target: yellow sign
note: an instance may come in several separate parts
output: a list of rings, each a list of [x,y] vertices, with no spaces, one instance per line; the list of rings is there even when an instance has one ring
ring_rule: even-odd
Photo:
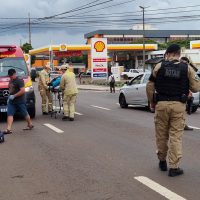
[[[67,51],[67,45],[63,44],[61,44],[60,47],[60,51]]]
[[[0,54],[0,58],[10,58],[8,57],[12,58],[17,56],[13,54],[9,55],[5,54]]]
[[[28,54],[24,54],[24,58],[26,62],[29,60],[29,55]]]
[[[94,47],[97,53],[98,52],[103,52],[105,48],[105,45],[103,41],[97,41],[94,45]]]

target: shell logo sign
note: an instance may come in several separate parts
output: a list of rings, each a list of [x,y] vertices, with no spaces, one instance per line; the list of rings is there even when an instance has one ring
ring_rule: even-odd
[[[107,59],[107,38],[92,38],[91,43],[91,65],[92,79],[107,79],[108,74]]]
[[[60,51],[67,51],[67,45],[63,44],[61,44],[60,47]]]
[[[24,59],[26,63],[29,70],[30,70],[31,66],[31,56],[28,54],[24,54]]]
[[[97,53],[98,52],[103,52],[105,48],[105,43],[102,41],[97,41],[94,45],[94,47]]]
[[[26,62],[29,61],[29,55],[28,54],[24,54],[24,58]]]

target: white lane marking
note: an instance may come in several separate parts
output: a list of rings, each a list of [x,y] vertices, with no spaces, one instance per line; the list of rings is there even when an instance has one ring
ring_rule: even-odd
[[[51,124],[47,124],[49,123],[45,124],[43,124],[57,133],[62,133],[65,132],[60,129],[56,127]]]
[[[82,116],[84,114],[76,112],[74,113],[77,115]]]
[[[121,104],[117,103],[115,104],[119,105]]]
[[[163,196],[170,200],[186,200],[186,199],[173,192],[157,183],[146,177],[142,176],[137,176],[139,177],[133,177],[140,182],[153,190]]]
[[[55,107],[54,105],[53,109],[56,109],[58,112],[60,109],[60,107]],[[74,113],[77,115],[83,116],[82,115],[84,114],[77,112]],[[61,110],[63,110],[63,107],[61,107]]]
[[[200,130],[200,128],[199,127],[189,126],[187,127],[195,129],[198,130]]]
[[[92,105],[90,106],[96,108],[97,108],[105,110],[110,111],[110,109],[98,106]]]

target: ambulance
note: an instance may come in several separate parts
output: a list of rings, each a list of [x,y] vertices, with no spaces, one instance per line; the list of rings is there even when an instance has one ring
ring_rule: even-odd
[[[8,112],[7,111],[7,100],[9,96],[9,91],[8,86],[10,79],[7,74],[8,74],[8,70],[12,68],[16,70],[17,74],[17,76],[21,77],[24,81],[25,85],[26,103],[27,109],[31,118],[34,118],[36,113],[35,106],[35,95],[33,85],[30,76],[28,68],[25,61],[23,52],[20,47],[18,47],[14,45],[0,45],[0,114]]]

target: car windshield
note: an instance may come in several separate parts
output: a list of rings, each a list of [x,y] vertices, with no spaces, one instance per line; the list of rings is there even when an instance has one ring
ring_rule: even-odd
[[[139,73],[139,71],[135,70],[131,71],[134,73]]]
[[[149,74],[145,74],[143,81],[143,83],[147,83],[149,79],[150,75],[150,72]]]
[[[23,58],[1,58],[0,61],[0,77],[7,76],[8,76],[8,70],[11,69],[15,69],[16,71],[18,76],[27,76],[28,74],[28,72],[26,64]]]

